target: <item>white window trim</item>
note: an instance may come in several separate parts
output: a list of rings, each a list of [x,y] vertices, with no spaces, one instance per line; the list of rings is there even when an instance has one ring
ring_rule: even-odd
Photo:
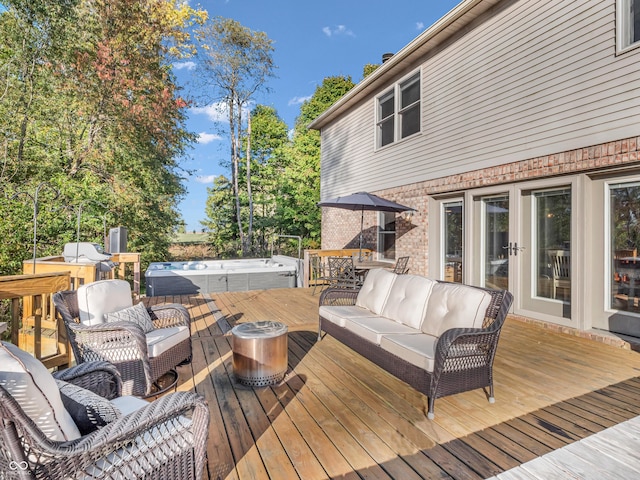
[[[421,69],[418,68],[398,80],[391,86],[386,88],[379,94],[375,96],[374,107],[374,150],[378,150],[385,149],[422,133],[423,107],[423,89]],[[406,110],[410,107],[401,108],[401,92],[400,85],[417,75],[418,77],[420,96],[418,101],[420,104],[420,126],[418,131],[401,139],[401,111]],[[381,123],[379,116],[379,105],[380,99],[389,94],[393,90],[394,96],[394,110],[393,114],[394,120],[394,141],[384,146],[380,146],[380,138],[379,127]]]
[[[629,43],[625,40],[629,35],[629,23],[630,19],[626,18],[625,13],[629,10],[628,5],[631,0],[616,0],[616,54],[622,54],[640,47],[640,41],[633,43]]]

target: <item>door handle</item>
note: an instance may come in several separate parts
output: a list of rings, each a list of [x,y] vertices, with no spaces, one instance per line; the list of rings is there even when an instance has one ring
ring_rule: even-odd
[[[508,254],[511,255],[517,256],[518,251],[526,250],[524,249],[527,247],[522,246],[518,246],[517,242],[509,242],[509,246],[503,246],[502,248],[506,250],[508,250]]]

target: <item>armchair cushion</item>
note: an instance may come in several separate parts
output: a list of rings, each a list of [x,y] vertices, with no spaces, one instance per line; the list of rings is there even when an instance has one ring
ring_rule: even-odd
[[[73,384],[60,380],[55,380],[59,390],[62,401],[66,410],[68,411],[82,435],[88,434],[120,417],[121,413],[114,403],[88,390]]]
[[[81,436],[79,431],[71,416],[65,408],[61,398],[60,393],[54,379],[44,365],[30,354],[7,342],[0,342],[0,384],[20,405],[24,411],[38,426],[49,439],[56,441],[65,441],[77,439]]]
[[[80,286],[77,290],[77,296],[80,321],[86,325],[94,325],[104,323],[105,319],[104,314],[125,309],[133,305],[130,286],[127,281],[115,279],[116,280],[104,280],[93,282]]]
[[[453,328],[482,328],[486,310],[491,302],[491,295],[487,292],[470,286],[439,283],[434,286],[427,306],[426,317],[422,325],[422,331],[428,334],[439,337],[447,330]]]
[[[154,358],[159,356],[181,342],[189,339],[190,335],[189,327],[183,326],[175,326],[153,330],[146,334],[146,340],[149,357]]]
[[[143,303],[139,303],[127,308],[113,312],[104,313],[105,321],[106,323],[124,321],[134,323],[140,326],[145,334],[154,330],[154,325],[147,309]]]

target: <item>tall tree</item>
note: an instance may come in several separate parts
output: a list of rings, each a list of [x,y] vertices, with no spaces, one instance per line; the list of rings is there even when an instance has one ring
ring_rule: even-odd
[[[234,20],[219,17],[214,19],[197,31],[202,43],[199,53],[200,58],[198,75],[203,86],[212,90],[206,100],[221,101],[225,106],[228,119],[231,151],[232,185],[235,200],[236,220],[243,253],[247,254],[251,238],[251,230],[244,234],[241,206],[240,181],[240,162],[241,140],[243,125],[243,113],[257,91],[265,87],[266,80],[274,75],[273,44],[264,32],[255,32]],[[251,168],[246,169],[249,210],[253,212],[253,199],[251,193]]]
[[[193,52],[188,30],[206,17],[205,13],[172,0],[0,0],[0,73],[3,87],[0,105],[0,182],[4,195],[0,197],[0,214],[4,218],[24,218],[26,223],[1,222],[0,235],[27,227],[29,206],[23,194],[9,200],[18,191],[31,192],[41,182],[45,180],[61,192],[56,205],[41,204],[41,253],[60,253],[61,244],[75,237],[75,213],[82,208],[82,235],[85,240],[102,240],[104,222],[129,226],[130,248],[141,251],[146,260],[166,255],[169,237],[178,218],[177,203],[184,192],[178,160],[194,137],[185,128],[184,102],[171,72],[171,62]],[[27,258],[17,245],[0,244],[0,258]],[[0,269],[14,274],[20,264],[1,264]],[[64,204],[73,206],[74,211],[62,208]],[[9,217],[6,212],[24,213]]]
[[[320,241],[321,213],[316,204],[320,199],[320,137],[319,132],[307,128],[308,124],[355,86],[350,77],[340,76],[326,77],[317,88],[311,98],[303,104],[294,129],[293,142],[287,152],[284,170],[281,177],[280,190],[281,198],[278,207],[278,216],[283,224],[287,226],[289,234],[301,235],[305,240],[305,245],[310,248],[318,248]]]

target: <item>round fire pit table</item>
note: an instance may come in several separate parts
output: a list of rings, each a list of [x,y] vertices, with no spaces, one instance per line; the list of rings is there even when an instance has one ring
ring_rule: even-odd
[[[288,364],[288,350],[287,337],[288,327],[280,322],[272,321],[260,321],[240,324],[232,328],[233,371],[238,381],[246,386],[258,387],[276,384],[284,378]]]

